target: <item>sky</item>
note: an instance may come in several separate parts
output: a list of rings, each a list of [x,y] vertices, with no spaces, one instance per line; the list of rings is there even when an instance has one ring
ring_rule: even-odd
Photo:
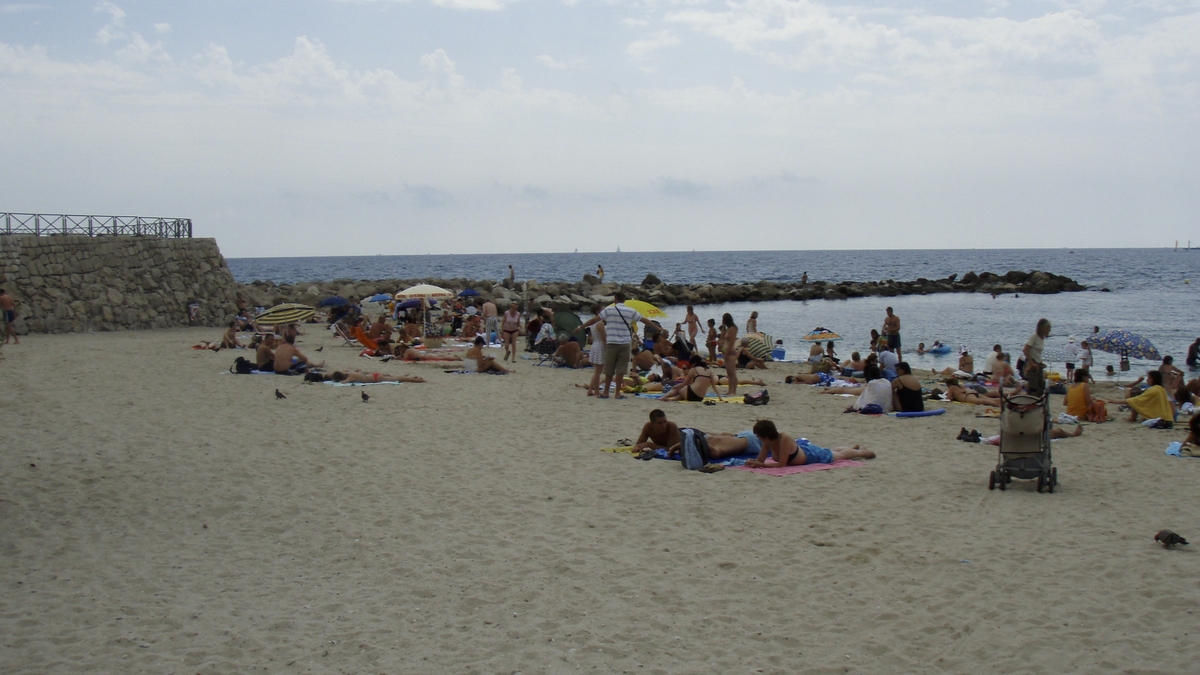
[[[189,2],[0,2],[0,212],[191,217],[196,236],[215,237],[226,257],[637,250],[641,251],[1169,246],[1200,237],[1200,0],[1089,0],[854,2],[791,0],[193,0]]]

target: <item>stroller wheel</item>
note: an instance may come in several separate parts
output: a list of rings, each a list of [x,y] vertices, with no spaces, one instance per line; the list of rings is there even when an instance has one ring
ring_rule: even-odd
[[[1046,486],[1046,479],[1045,475],[1039,475],[1037,478],[1036,489],[1038,493],[1042,493]]]
[[[998,476],[998,486],[1001,491],[1006,490],[1006,486],[1008,481],[1007,473],[1003,470],[1001,470]]]
[[[1057,471],[1056,467],[1051,468],[1048,488],[1048,493],[1053,493],[1055,489],[1057,482]]]
[[[996,473],[997,472],[993,471],[989,473],[988,488],[990,490],[994,490],[996,486]]]

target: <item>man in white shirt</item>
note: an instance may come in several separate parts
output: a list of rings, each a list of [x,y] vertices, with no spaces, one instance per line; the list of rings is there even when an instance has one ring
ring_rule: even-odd
[[[897,376],[896,365],[899,361],[899,356],[889,347],[887,347],[879,353],[879,364],[884,375],[889,381],[893,379]]]
[[[614,398],[624,398],[622,392],[624,373],[628,370],[631,352],[631,344],[633,340],[632,327],[635,322],[640,321],[649,327],[654,327],[653,323],[634,309],[623,304],[626,298],[623,292],[616,292],[614,296],[614,304],[603,309],[594,317],[583,324],[584,329],[600,321],[605,322],[606,344],[604,366],[605,380],[600,398],[608,398],[609,389],[615,374],[616,386]]]

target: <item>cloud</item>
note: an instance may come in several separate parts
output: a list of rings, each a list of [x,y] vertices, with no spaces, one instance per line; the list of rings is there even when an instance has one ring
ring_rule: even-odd
[[[657,192],[663,195],[674,197],[683,197],[692,198],[702,196],[708,193],[711,188],[707,185],[683,179],[668,177],[663,177],[654,182],[654,186]]]
[[[513,0],[432,0],[433,4],[448,9],[469,10],[498,11],[504,9]]]
[[[155,32],[161,34],[165,34],[171,32],[171,25],[168,23],[155,23],[154,26]]]
[[[454,197],[450,194],[428,185],[405,185],[404,190],[418,207],[425,209],[441,208],[451,206],[455,203]]]
[[[543,54],[537,57],[538,63],[552,70],[569,70],[581,68],[583,64],[583,59],[574,59],[567,61],[561,61],[557,60],[551,56]]]
[[[662,48],[680,44],[680,40],[668,31],[664,30],[651,37],[631,43],[626,49],[626,53],[637,59],[643,59],[652,52]]]
[[[105,45],[114,40],[125,38],[124,27],[124,21],[126,14],[121,8],[110,2],[99,2],[93,9],[98,13],[108,13],[110,17],[108,21],[96,34],[96,40],[98,44]]]
[[[420,57],[420,64],[427,69],[434,80],[453,88],[462,86],[464,78],[456,73],[456,65],[440,47],[433,52]]]

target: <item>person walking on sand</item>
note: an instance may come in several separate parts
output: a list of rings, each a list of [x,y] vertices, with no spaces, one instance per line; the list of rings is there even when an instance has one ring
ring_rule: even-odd
[[[517,302],[512,302],[504,314],[501,326],[502,340],[505,350],[503,360],[511,359],[515,363],[517,359],[517,338],[520,332],[521,314],[521,305]]]
[[[19,340],[15,328],[15,310],[16,302],[14,298],[6,293],[5,289],[0,288],[0,312],[3,316],[5,338],[4,344],[8,343],[11,336],[14,344],[19,344]]]
[[[901,326],[899,317],[894,314],[893,307],[886,307],[886,316],[883,325],[883,334],[886,338],[888,347],[895,352],[897,357],[901,357],[901,343],[900,332]]]
[[[484,321],[485,330],[489,344],[493,339],[493,334],[498,337],[500,333],[500,324],[498,310],[495,304],[492,300],[488,300],[483,303],[481,314]]]
[[[632,325],[640,320],[648,327],[654,327],[653,323],[634,309],[624,304],[626,297],[623,292],[619,291],[614,294],[614,304],[602,309],[596,316],[581,325],[586,328],[603,321],[605,326],[606,342],[604,361],[604,370],[605,380],[601,394],[596,398],[608,398],[611,385],[615,375],[616,387],[613,397],[617,399],[626,398],[621,394],[625,374],[629,369],[633,336]]]

